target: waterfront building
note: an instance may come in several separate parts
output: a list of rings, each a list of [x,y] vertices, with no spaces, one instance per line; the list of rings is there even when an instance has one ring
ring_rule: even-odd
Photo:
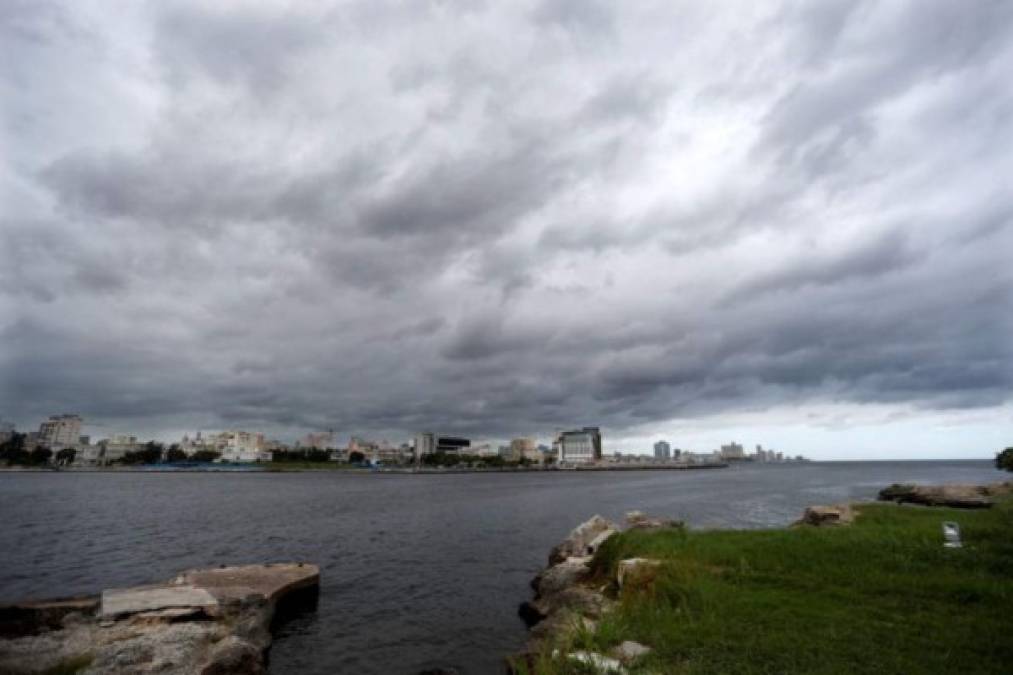
[[[396,464],[401,462],[401,452],[399,448],[391,446],[385,443],[381,443],[374,450],[371,456],[374,464],[379,462],[386,464]]]
[[[420,432],[415,435],[414,446],[415,456],[417,460],[424,456],[436,453],[436,435],[431,432]]]
[[[51,415],[48,420],[41,423],[38,434],[38,443],[54,450],[65,447],[75,447],[80,441],[80,432],[84,420],[78,415],[74,414]]]
[[[266,449],[264,435],[258,432],[251,432],[240,430],[228,430],[215,434],[209,434],[205,441],[205,447],[209,447],[221,453],[221,461],[228,462],[263,462],[272,460],[272,453]]]
[[[326,449],[334,447],[334,434],[332,429],[328,431],[316,433],[308,433],[297,443],[297,447],[306,448]]]
[[[662,460],[662,461],[671,459],[671,447],[668,442],[661,440],[654,444],[654,456],[656,460]]]
[[[470,440],[466,438],[460,437],[447,436],[437,435],[436,448],[437,452],[448,453],[467,454],[470,447]]]
[[[417,457],[435,453],[460,454],[467,454],[471,443],[467,438],[443,435],[430,432],[422,432],[415,435],[415,448]]]
[[[510,457],[511,461],[518,461],[525,459],[537,462],[541,462],[541,454],[538,450],[535,440],[527,437],[522,437],[511,440],[510,447]]]
[[[734,442],[721,446],[720,455],[723,460],[728,461],[737,461],[747,459],[742,445]]]
[[[128,453],[140,451],[142,445],[135,436],[126,434],[117,434],[108,438],[99,440],[96,444],[81,446],[75,456],[74,465],[93,466],[104,466],[120,460]]]
[[[348,446],[348,451],[349,455],[355,452],[361,453],[365,456],[373,456],[379,449],[379,444],[353,435],[350,439]]]
[[[558,453],[559,462],[563,464],[581,464],[592,463],[602,459],[602,439],[599,427],[585,427],[581,429],[560,432],[554,443]]]

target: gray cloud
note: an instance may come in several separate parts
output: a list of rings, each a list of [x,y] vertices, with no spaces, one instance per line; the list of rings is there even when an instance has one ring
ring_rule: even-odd
[[[0,163],[0,415],[27,426],[53,411],[76,410],[108,429],[160,433],[237,424],[289,437],[315,427],[398,438],[424,426],[498,438],[597,422],[614,438],[721,415],[828,404],[887,410],[903,405],[930,418],[960,409],[1001,417],[1013,393],[1012,204],[1005,178],[1013,171],[1013,100],[1007,90],[1013,30],[1007,2],[810,3],[701,11],[693,2],[642,6],[578,2],[482,3],[348,3],[242,10],[181,3],[161,8],[139,5],[105,20],[75,3],[16,3],[0,14],[5,112]]]

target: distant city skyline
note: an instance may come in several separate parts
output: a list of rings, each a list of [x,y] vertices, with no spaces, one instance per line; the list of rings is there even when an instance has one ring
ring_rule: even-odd
[[[5,2],[0,30],[5,125],[0,125],[0,414],[27,429],[57,411],[75,411],[113,432],[169,439],[187,430],[246,428],[289,439],[324,430],[405,439],[423,428],[497,440],[599,424],[613,449],[650,451],[657,439],[706,451],[734,438],[824,459],[987,457],[1013,442],[1013,117],[1013,4],[1006,2],[903,2],[621,3],[563,1],[410,3],[402,8],[366,0],[301,3],[126,3],[111,12],[106,2]]]
[[[676,434],[657,434],[625,438],[613,436],[607,428],[603,428],[605,455],[617,452],[654,457],[656,442],[667,442],[672,450],[679,449],[690,452],[707,453],[718,450],[728,442],[739,442],[748,456],[757,444],[782,452],[789,457],[800,455],[818,461],[934,459],[993,459],[996,453],[1009,443],[1002,427],[988,430],[998,445],[977,451],[972,446],[967,452],[956,452],[943,445],[934,448],[930,443],[937,442],[939,429],[927,428],[920,431],[926,444],[913,450],[891,448],[892,439],[885,439],[873,429],[869,436],[865,430],[827,428],[822,430],[826,446],[812,443],[819,438],[812,429],[784,429],[779,435],[766,433],[766,428],[736,425],[714,430],[688,431]],[[133,428],[122,428],[100,421],[90,422],[86,416],[79,430],[94,441],[109,437],[128,435],[141,441],[150,439],[168,444],[177,443],[185,436],[192,436],[201,430],[205,435],[242,428],[288,444],[303,443],[308,439],[331,437],[334,447],[345,447],[352,438],[358,437],[377,442],[387,441],[393,446],[406,442],[412,443],[419,432],[405,433],[371,433],[360,430],[341,431],[337,429],[304,429],[278,433],[267,432],[254,425],[238,425],[152,432]],[[548,444],[564,425],[550,431],[499,437],[480,434],[469,437],[474,444],[490,444],[494,446],[507,446],[519,438],[529,437],[537,444]],[[36,432],[45,419],[25,425],[0,416],[0,425],[14,424],[19,432]],[[856,445],[852,449],[840,450],[837,445],[848,440]],[[909,433],[918,434],[918,429],[911,429]],[[802,439],[811,444],[803,447]],[[861,452],[863,447],[874,451]]]

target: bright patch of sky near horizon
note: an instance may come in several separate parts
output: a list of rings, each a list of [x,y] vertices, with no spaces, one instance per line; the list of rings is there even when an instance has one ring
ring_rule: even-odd
[[[74,411],[110,430],[175,439],[185,430],[242,427],[289,439],[316,428],[401,441],[421,427],[500,439],[598,423],[615,449],[644,450],[658,436],[698,451],[735,439],[820,458],[985,457],[1013,441],[1013,96],[1013,4],[992,1],[715,3],[550,1],[529,2],[153,3],[14,1],[0,7],[0,247],[0,416],[29,428],[53,412]]]

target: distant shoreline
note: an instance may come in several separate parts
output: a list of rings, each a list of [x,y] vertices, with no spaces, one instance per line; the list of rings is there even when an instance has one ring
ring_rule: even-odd
[[[433,468],[395,467],[365,468],[323,465],[319,467],[273,465],[266,464],[232,465],[197,467],[176,467],[169,465],[62,468],[12,467],[0,467],[0,473],[59,473],[76,474],[109,473],[164,474],[189,473],[255,474],[274,473],[338,473],[354,475],[390,474],[407,475],[433,475],[483,473],[510,474],[529,473],[559,473],[625,471],[678,471],[728,468],[728,463],[661,465],[592,466],[533,468],[504,467],[500,468]]]
[[[353,475],[438,475],[484,473],[507,474],[619,472],[642,471],[681,471],[728,468],[734,463],[721,463],[658,465],[619,465],[534,468],[506,467],[472,468],[431,468],[397,467],[363,468],[323,463],[318,467],[305,465],[289,466],[282,464],[233,464],[192,467],[165,465],[104,467],[43,468],[24,466],[0,466],[0,474],[44,473],[91,474],[98,473],[153,474],[206,473],[235,474],[292,473],[339,473]],[[852,460],[808,460],[804,462],[765,463],[733,462],[748,466],[788,467],[809,464],[919,463],[959,462],[992,462],[985,458],[947,458],[943,459],[874,459]]]

